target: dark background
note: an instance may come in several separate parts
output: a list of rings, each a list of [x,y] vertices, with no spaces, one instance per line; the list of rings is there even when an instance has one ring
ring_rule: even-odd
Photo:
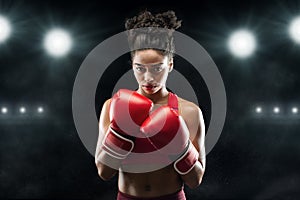
[[[73,121],[71,104],[73,83],[80,65],[91,50],[105,39],[124,30],[124,20],[135,15],[141,10],[146,9],[154,13],[171,9],[175,11],[179,19],[183,20],[182,27],[178,30],[191,37],[201,44],[208,52],[218,67],[225,85],[227,96],[227,116],[222,134],[214,148],[207,156],[207,167],[201,186],[193,190],[185,188],[188,199],[299,199],[300,175],[299,171],[300,161],[300,151],[299,117],[289,115],[290,106],[299,104],[300,45],[293,42],[287,34],[288,25],[291,19],[300,14],[300,1],[181,1],[177,3],[161,1],[130,1],[105,3],[100,1],[7,1],[0,0],[0,13],[10,19],[14,30],[9,40],[0,45],[0,106],[7,106],[12,112],[5,116],[0,113],[0,198],[70,198],[115,199],[117,191],[117,176],[107,183],[98,177],[93,157],[85,148],[79,138]],[[258,46],[254,55],[246,59],[237,59],[228,52],[226,42],[231,32],[244,26],[255,32]],[[43,37],[47,30],[59,26],[71,32],[74,44],[70,54],[62,58],[53,58],[46,53],[42,46]],[[25,116],[21,116],[16,112],[20,104],[27,106],[44,105],[45,111],[44,116],[34,116],[29,113]],[[282,112],[276,117],[269,112],[258,118],[253,111],[256,105],[260,105],[269,110],[275,105],[281,106]],[[209,99],[205,99],[201,106],[207,123],[210,116]],[[111,92],[106,89],[103,96],[97,96],[96,112]]]

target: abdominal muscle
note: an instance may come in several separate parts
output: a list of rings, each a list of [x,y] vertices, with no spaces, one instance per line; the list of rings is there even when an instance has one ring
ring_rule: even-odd
[[[118,185],[121,192],[128,194],[132,196],[141,197],[156,197],[174,193],[178,191],[183,187],[183,183],[178,173],[174,169],[172,164],[168,166],[163,168],[152,172],[142,173],[130,173],[119,170],[119,178]]]

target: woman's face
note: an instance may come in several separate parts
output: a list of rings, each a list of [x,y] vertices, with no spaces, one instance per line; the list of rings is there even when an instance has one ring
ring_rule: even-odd
[[[142,50],[136,51],[132,59],[132,65],[135,77],[139,85],[139,88],[143,90],[147,94],[153,94],[166,86],[166,81],[169,73],[172,69],[173,65],[173,61],[167,56],[160,54],[157,50],[148,49],[146,50]]]

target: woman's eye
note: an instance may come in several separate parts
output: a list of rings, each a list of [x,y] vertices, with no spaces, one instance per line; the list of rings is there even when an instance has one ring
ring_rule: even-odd
[[[155,72],[159,72],[162,71],[162,67],[155,67],[154,70]]]
[[[145,70],[141,67],[136,67],[136,70],[140,72],[144,71]]]

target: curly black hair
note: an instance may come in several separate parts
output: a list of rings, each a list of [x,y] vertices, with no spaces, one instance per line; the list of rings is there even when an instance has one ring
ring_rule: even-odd
[[[127,30],[129,46],[131,50],[131,54],[133,57],[136,50],[147,49],[155,49],[162,53],[163,55],[167,55],[173,57],[175,51],[175,47],[173,35],[173,32],[177,29],[181,27],[181,20],[178,20],[176,15],[174,11],[170,10],[161,13],[153,14],[149,10],[144,10],[137,15],[131,18],[126,19],[125,24],[125,29]]]
[[[150,12],[146,10],[141,12],[140,11],[139,15],[133,17],[126,20],[125,25],[126,30],[139,28],[150,27],[157,27],[161,28],[174,29],[172,30],[178,29],[181,25],[182,20],[178,20],[176,16],[174,11],[170,10],[162,13],[158,13],[154,15]]]

